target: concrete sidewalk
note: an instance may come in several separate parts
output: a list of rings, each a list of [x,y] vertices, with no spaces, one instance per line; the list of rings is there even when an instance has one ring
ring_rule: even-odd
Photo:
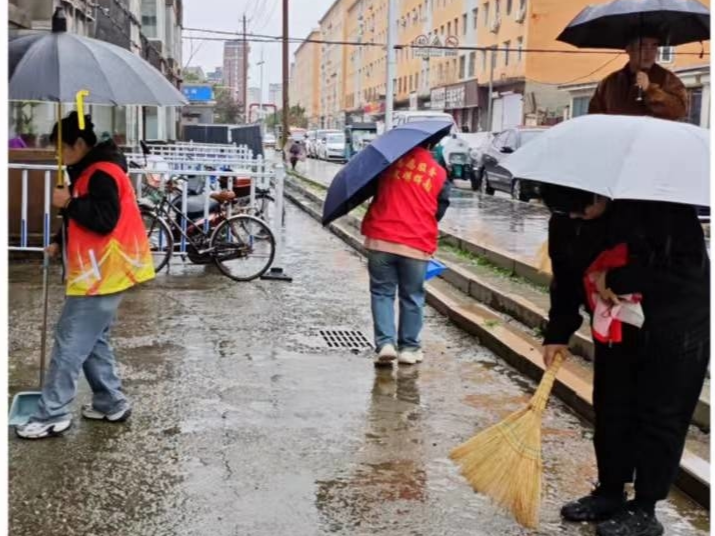
[[[171,273],[127,296],[113,338],[127,392],[136,405],[133,418],[126,426],[76,420],[74,428],[63,438],[28,443],[10,436],[10,519],[12,535],[152,536],[313,535],[329,534],[514,536],[529,534],[469,488],[447,457],[450,449],[524,404],[535,386],[428,307],[425,331],[426,362],[417,367],[377,373],[369,361],[370,353],[328,348],[317,334],[320,329],[351,329],[371,335],[365,263],[357,254],[307,216],[288,207],[286,267],[295,283],[256,282],[242,285],[231,282],[209,267],[173,265]],[[545,491],[540,534],[592,535],[592,527],[563,525],[557,513],[561,502],[587,492],[595,475],[589,427],[556,399],[547,412],[544,429]],[[14,265],[10,272],[10,392],[34,386],[39,345],[40,273],[36,265]],[[675,491],[659,512],[671,535],[705,536],[709,531],[709,514]],[[57,317],[63,292],[53,277],[51,320]],[[83,379],[78,405],[90,399]]]

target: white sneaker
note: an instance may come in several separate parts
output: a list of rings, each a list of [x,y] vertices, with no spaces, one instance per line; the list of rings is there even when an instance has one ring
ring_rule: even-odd
[[[376,366],[391,365],[393,361],[397,358],[397,353],[395,347],[391,344],[387,344],[380,349],[378,353],[374,358],[374,363]]]
[[[63,421],[49,423],[41,422],[31,422],[24,425],[16,426],[15,430],[18,437],[26,439],[39,439],[56,436],[60,435],[71,427],[71,418]]]
[[[90,405],[85,405],[82,409],[82,414],[84,418],[95,420],[105,420],[111,422],[124,422],[131,416],[131,407],[127,405],[117,412],[110,414],[103,413],[95,409]]]
[[[400,351],[398,358],[398,362],[401,364],[408,364],[412,365],[423,361],[423,351],[420,349],[409,349],[411,350]]]

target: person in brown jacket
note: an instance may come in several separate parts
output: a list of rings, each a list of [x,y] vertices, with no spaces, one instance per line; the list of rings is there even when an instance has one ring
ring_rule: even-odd
[[[660,43],[658,39],[653,37],[635,37],[626,48],[629,59],[628,64],[622,69],[611,74],[600,83],[589,105],[589,114],[603,114],[648,116],[671,120],[679,120],[685,117],[687,97],[685,86],[675,74],[657,64],[656,60]]]

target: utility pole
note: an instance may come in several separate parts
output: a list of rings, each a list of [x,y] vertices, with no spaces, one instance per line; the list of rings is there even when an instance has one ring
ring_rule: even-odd
[[[396,23],[395,17],[396,5],[396,0],[388,0],[388,25],[387,48],[387,74],[385,102],[385,131],[392,129],[393,118],[394,96],[395,58],[395,45]]]
[[[487,132],[491,132],[492,128],[492,124],[493,104],[493,83],[495,64],[495,48],[491,46],[490,53],[490,71],[488,91],[488,107],[487,124],[486,128]]]
[[[282,49],[282,103],[283,107],[282,114],[282,136],[283,138],[281,147],[285,149],[289,134],[289,48],[288,44],[289,22],[288,18],[289,0],[283,0],[282,4],[283,8]]]
[[[243,21],[243,71],[242,75],[243,83],[242,93],[243,105],[244,123],[248,123],[248,105],[247,98],[248,92],[247,88],[248,74],[248,54],[247,31],[247,21],[245,12],[242,19]]]

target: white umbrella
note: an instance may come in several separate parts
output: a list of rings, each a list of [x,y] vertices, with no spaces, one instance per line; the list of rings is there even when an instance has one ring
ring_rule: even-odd
[[[514,177],[575,188],[592,192],[614,199],[625,199],[672,202],[704,206],[710,206],[710,130],[688,124],[645,117],[602,115],[588,115],[564,122],[550,129],[504,160],[502,164]]]

